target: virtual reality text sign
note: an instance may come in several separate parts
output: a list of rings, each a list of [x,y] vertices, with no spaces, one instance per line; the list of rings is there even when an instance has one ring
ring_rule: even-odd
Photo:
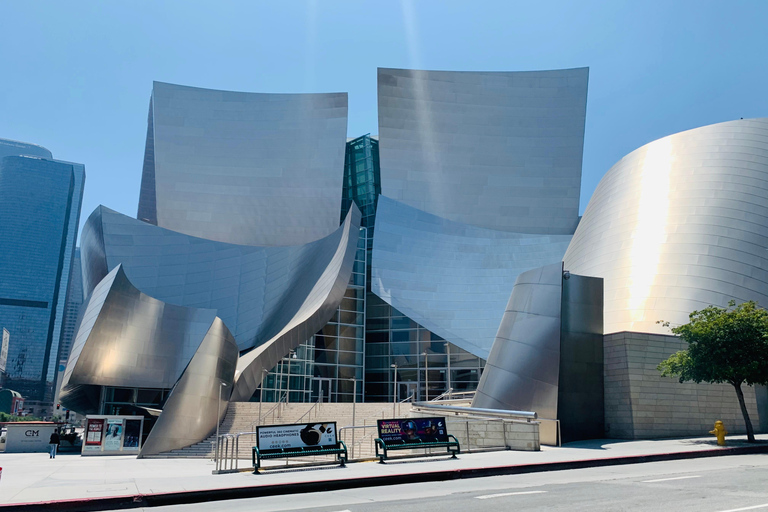
[[[401,442],[447,442],[448,438],[445,420],[445,417],[432,417],[428,418],[389,419],[381,420],[377,420],[379,437],[386,443]]]

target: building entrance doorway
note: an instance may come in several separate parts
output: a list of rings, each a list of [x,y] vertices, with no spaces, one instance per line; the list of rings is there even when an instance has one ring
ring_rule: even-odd
[[[312,383],[312,395],[311,400],[314,402],[326,403],[331,402],[331,378],[313,378]]]

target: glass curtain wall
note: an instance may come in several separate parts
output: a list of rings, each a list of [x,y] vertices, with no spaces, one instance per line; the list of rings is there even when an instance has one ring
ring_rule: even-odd
[[[472,391],[476,389],[486,361],[471,354],[446,341],[418,324],[373,294],[369,294],[367,311],[366,336],[366,397],[367,401],[420,400],[432,400],[452,387],[453,392]]]

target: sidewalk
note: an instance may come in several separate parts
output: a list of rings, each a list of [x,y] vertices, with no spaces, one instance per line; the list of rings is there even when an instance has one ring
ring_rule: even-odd
[[[393,460],[384,465],[373,462],[348,463],[347,467],[329,466],[295,469],[285,468],[284,462],[277,461],[260,474],[244,473],[211,475],[214,465],[210,460],[188,459],[138,459],[128,456],[83,457],[73,454],[62,454],[50,461],[47,453],[31,454],[0,454],[0,465],[3,469],[0,481],[0,512],[8,510],[98,510],[184,503],[407,483],[414,481],[431,481],[623,464],[750,453],[768,453],[768,435],[758,435],[758,444],[747,444],[743,435],[729,438],[727,447],[717,447],[714,437],[687,439],[636,441],[601,440],[572,443],[560,448],[545,447],[539,452],[504,451],[461,454],[457,460],[442,456],[419,459]],[[242,460],[241,467],[250,463]]]

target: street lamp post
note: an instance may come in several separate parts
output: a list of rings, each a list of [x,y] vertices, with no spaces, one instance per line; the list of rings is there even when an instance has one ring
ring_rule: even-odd
[[[429,391],[428,368],[428,354],[426,350],[420,355],[424,355],[425,365],[425,394],[426,400],[428,403],[429,399]]]
[[[394,376],[393,397],[393,416],[396,416],[397,394],[397,364],[391,364],[391,366],[394,370]]]
[[[355,417],[356,407],[356,398],[357,378],[350,378],[349,380],[353,381],[353,398],[352,421],[352,434],[351,455],[354,459],[354,454],[355,444],[354,446],[355,438],[355,431],[356,421]]]
[[[448,392],[449,400],[452,399],[452,393],[451,370],[450,349],[450,345],[447,341],[444,345],[446,347],[447,359],[447,378]]]
[[[218,465],[219,455],[219,436],[220,414],[220,408],[221,396],[223,388],[228,386],[228,384],[220,381],[220,385],[219,392],[217,396],[217,406],[216,429],[216,439],[215,452],[216,462]]]
[[[264,379],[269,370],[265,369],[262,369],[261,381],[260,388],[260,400],[259,405],[258,424],[260,427],[262,418],[262,408],[264,393],[264,389],[263,385],[264,383]]]

